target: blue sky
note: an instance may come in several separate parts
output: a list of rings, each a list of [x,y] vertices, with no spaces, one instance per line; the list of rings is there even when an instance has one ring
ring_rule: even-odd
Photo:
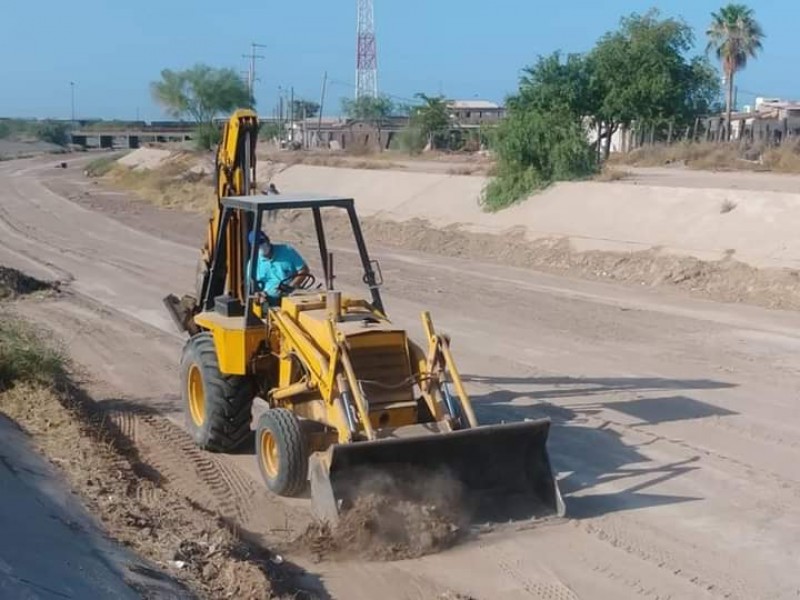
[[[75,81],[76,112],[78,117],[127,118],[159,119],[164,115],[151,99],[148,85],[164,67],[180,69],[199,62],[245,70],[250,41],[266,44],[258,65],[260,80],[256,85],[259,112],[271,115],[279,86],[294,86],[296,96],[319,99],[322,75],[327,70],[331,79],[326,112],[338,113],[341,97],[351,95],[355,68],[355,0],[255,1],[230,3],[207,0],[26,0],[4,0],[2,33],[0,37],[0,116],[65,118],[70,114],[70,80]],[[681,16],[695,29],[700,53],[704,50],[704,34],[712,10],[718,9],[722,0],[665,0],[660,3],[629,0],[575,0],[558,4],[533,0],[375,0],[380,90],[404,99],[419,91],[466,99],[477,97],[499,101],[515,89],[520,68],[552,50],[586,51],[602,33],[616,26],[621,15],[658,6],[664,15]],[[800,21],[800,3],[795,0],[772,0],[752,4],[767,35],[764,53],[738,77],[741,103],[752,102],[755,93],[800,99],[796,23]]]

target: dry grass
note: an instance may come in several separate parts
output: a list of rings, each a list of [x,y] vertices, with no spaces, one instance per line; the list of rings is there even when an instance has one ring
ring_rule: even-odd
[[[131,191],[144,200],[161,207],[185,210],[195,212],[205,212],[212,209],[216,200],[212,175],[191,172],[185,163],[178,161],[173,161],[159,168],[136,170],[117,164],[108,174],[106,179],[114,187]]]
[[[405,166],[392,161],[387,153],[376,153],[350,154],[312,151],[306,152],[301,151],[293,152],[277,151],[259,154],[259,161],[270,161],[289,166],[300,164],[315,166],[321,166],[375,170],[380,169],[401,169]]]
[[[631,176],[631,172],[605,165],[601,172],[594,177],[594,181],[607,182],[611,182],[625,180]]]
[[[777,148],[767,148],[747,147],[736,142],[727,144],[705,143],[682,143],[670,145],[657,145],[640,148],[630,153],[615,155],[609,163],[646,167],[679,164],[693,169],[706,170],[737,170],[770,171],[786,173],[800,173],[800,144],[785,144]]]
[[[43,342],[43,336],[31,327],[16,320],[7,314],[0,313],[0,391],[8,389],[20,382],[37,385],[62,385],[66,380],[66,371],[67,359],[63,349]]]
[[[475,164],[477,165],[464,165],[453,167],[447,170],[447,174],[451,175],[464,176],[468,176],[482,173],[483,166]]]
[[[777,148],[770,149],[765,152],[762,157],[762,163],[768,169],[775,172],[788,173],[800,173],[800,141],[793,144],[785,144]]]

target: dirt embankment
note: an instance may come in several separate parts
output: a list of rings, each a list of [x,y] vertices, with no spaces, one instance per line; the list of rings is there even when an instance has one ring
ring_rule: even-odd
[[[12,304],[6,302],[0,309],[0,410],[17,423],[32,439],[36,448],[62,471],[72,488],[100,520],[110,536],[151,562],[167,576],[185,583],[198,598],[314,598],[294,585],[295,571],[277,555],[246,540],[219,515],[204,509],[170,485],[155,466],[150,464],[127,435],[119,419],[93,400],[72,382],[70,359],[64,349],[52,342],[49,333],[40,331],[15,316]],[[6,298],[15,297],[21,302],[37,302],[35,298],[20,298],[30,292],[52,296],[53,285],[25,276],[11,269],[0,267],[0,295]]]
[[[371,245],[376,244],[535,269],[542,271],[597,280],[606,280],[639,286],[676,288],[693,295],[725,302],[745,303],[773,308],[800,309],[800,271],[786,268],[759,268],[737,259],[733,250],[716,260],[703,259],[654,247],[631,251],[578,249],[573,239],[565,235],[546,235],[534,240],[524,223],[507,227],[500,233],[480,233],[455,223],[450,225],[434,224],[431,220],[414,217],[385,217],[369,203],[361,211],[362,227]],[[120,166],[104,179],[108,184],[135,192],[141,199],[160,207],[176,208],[206,215],[212,203],[213,190],[209,175],[200,173],[196,164],[189,169],[187,158],[159,156],[159,162],[152,168]],[[288,239],[309,236],[313,230],[310,219],[289,215],[269,224],[275,233]],[[350,245],[347,220],[330,217],[329,222],[331,242]],[[262,178],[264,182],[280,170],[267,164]],[[102,206],[85,199],[94,208],[114,210],[113,206]],[[440,214],[442,207],[432,207],[433,214]]]

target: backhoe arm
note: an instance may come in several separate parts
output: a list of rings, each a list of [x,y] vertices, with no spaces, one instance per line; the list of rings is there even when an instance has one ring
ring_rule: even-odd
[[[243,277],[242,267],[246,250],[245,240],[248,229],[252,224],[244,221],[239,214],[232,214],[226,223],[225,248],[218,249],[225,253],[224,268],[214,273],[213,281],[209,276],[211,261],[216,252],[222,213],[220,200],[224,197],[250,195],[256,187],[256,147],[259,125],[256,113],[248,108],[235,111],[225,124],[217,151],[215,171],[217,203],[208,224],[206,241],[202,253],[203,276],[198,285],[198,300],[202,308],[208,309],[207,302],[213,302],[214,297],[227,293],[244,302]]]

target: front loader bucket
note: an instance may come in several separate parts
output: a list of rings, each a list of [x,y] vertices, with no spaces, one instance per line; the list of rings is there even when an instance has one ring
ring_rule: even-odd
[[[551,515],[564,516],[565,508],[550,464],[546,446],[550,424],[549,418],[515,423],[480,427],[452,432],[393,438],[333,445],[327,452],[312,456],[309,474],[314,511],[319,518],[335,523],[341,511],[351,508],[359,495],[369,492],[387,474],[395,474],[396,487],[400,492],[424,485],[429,476],[445,477],[459,487],[464,506],[474,520],[505,521]]]

